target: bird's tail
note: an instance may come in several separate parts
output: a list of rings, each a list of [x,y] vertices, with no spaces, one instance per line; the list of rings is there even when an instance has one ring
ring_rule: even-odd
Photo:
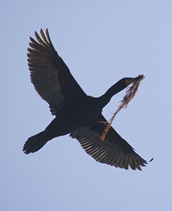
[[[44,131],[42,132],[41,132],[29,138],[25,143],[23,149],[24,153],[28,154],[32,152],[32,153],[37,151],[43,147],[47,142],[48,141],[46,137],[46,132]]]

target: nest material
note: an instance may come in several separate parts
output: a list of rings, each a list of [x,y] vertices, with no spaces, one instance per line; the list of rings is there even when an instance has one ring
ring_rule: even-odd
[[[134,98],[140,84],[141,80],[145,79],[144,78],[144,75],[141,75],[137,76],[132,84],[132,85],[127,88],[126,94],[123,98],[123,100],[122,100],[120,105],[119,106],[119,107],[113,115],[111,119],[110,118],[109,122],[105,122],[103,123],[107,125],[103,132],[103,133],[100,138],[101,138],[102,141],[104,141],[106,135],[111,126],[113,121],[117,114],[122,108],[126,108],[129,102]]]

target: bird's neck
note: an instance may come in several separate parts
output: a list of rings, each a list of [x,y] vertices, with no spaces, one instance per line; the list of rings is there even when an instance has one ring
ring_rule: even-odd
[[[120,80],[119,82],[118,82],[111,87],[106,91],[106,93],[99,97],[99,98],[101,105],[102,108],[107,105],[112,97],[119,92],[125,88],[127,86],[122,85]]]

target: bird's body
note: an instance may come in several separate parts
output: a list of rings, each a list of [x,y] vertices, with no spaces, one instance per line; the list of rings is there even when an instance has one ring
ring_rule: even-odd
[[[101,115],[102,109],[101,104],[100,104],[98,99],[89,96],[87,97],[86,97],[79,102],[78,102],[73,106],[60,112],[57,116],[50,124],[47,128],[50,132],[51,134],[53,133],[55,137],[63,135],[65,135],[74,131],[80,127],[87,124],[91,121],[95,119],[97,116]]]
[[[135,80],[135,78],[123,78],[115,84],[104,94],[100,97],[95,98],[87,95],[85,93],[80,87],[71,74],[68,68],[55,50],[49,37],[48,30],[46,30],[46,37],[42,30],[40,31],[42,40],[36,32],[35,35],[38,41],[37,43],[32,37],[31,40],[28,56],[29,67],[31,74],[31,79],[37,91],[43,99],[49,103],[52,114],[55,115],[54,119],[43,132],[41,132],[36,135],[29,138],[25,144],[23,149],[26,154],[37,151],[45,145],[50,140],[56,137],[68,134],[73,138],[76,138],[87,153],[100,162],[127,169],[129,166],[133,169],[137,169],[141,170],[140,166],[145,166],[146,161],[134,152],[133,148],[123,139],[118,134],[111,126],[107,134],[104,141],[101,140],[101,136],[106,127],[106,120],[101,114],[104,106],[109,102],[113,95],[114,95],[125,88]]]

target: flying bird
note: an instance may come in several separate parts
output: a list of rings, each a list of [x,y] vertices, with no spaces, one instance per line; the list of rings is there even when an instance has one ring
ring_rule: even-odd
[[[28,64],[30,72],[31,80],[37,92],[49,105],[51,113],[56,116],[55,117],[45,130],[29,138],[24,145],[23,150],[26,154],[33,153],[39,150],[50,140],[56,137],[68,134],[73,138],[77,139],[85,151],[97,161],[121,168],[128,169],[129,167],[134,170],[136,169],[141,170],[141,166],[145,166],[147,163],[142,157],[138,155],[130,145],[110,126],[103,141],[101,136],[106,128],[106,124],[107,120],[102,116],[102,110],[108,103],[113,96],[138,79],[136,78],[124,78],[120,80],[111,87],[100,97],[95,97],[89,96],[83,91],[70,72],[70,71],[62,59],[56,51],[51,41],[48,30],[46,28],[45,34],[41,28],[39,36],[37,32],[35,32],[36,41],[31,36],[28,51]]]

